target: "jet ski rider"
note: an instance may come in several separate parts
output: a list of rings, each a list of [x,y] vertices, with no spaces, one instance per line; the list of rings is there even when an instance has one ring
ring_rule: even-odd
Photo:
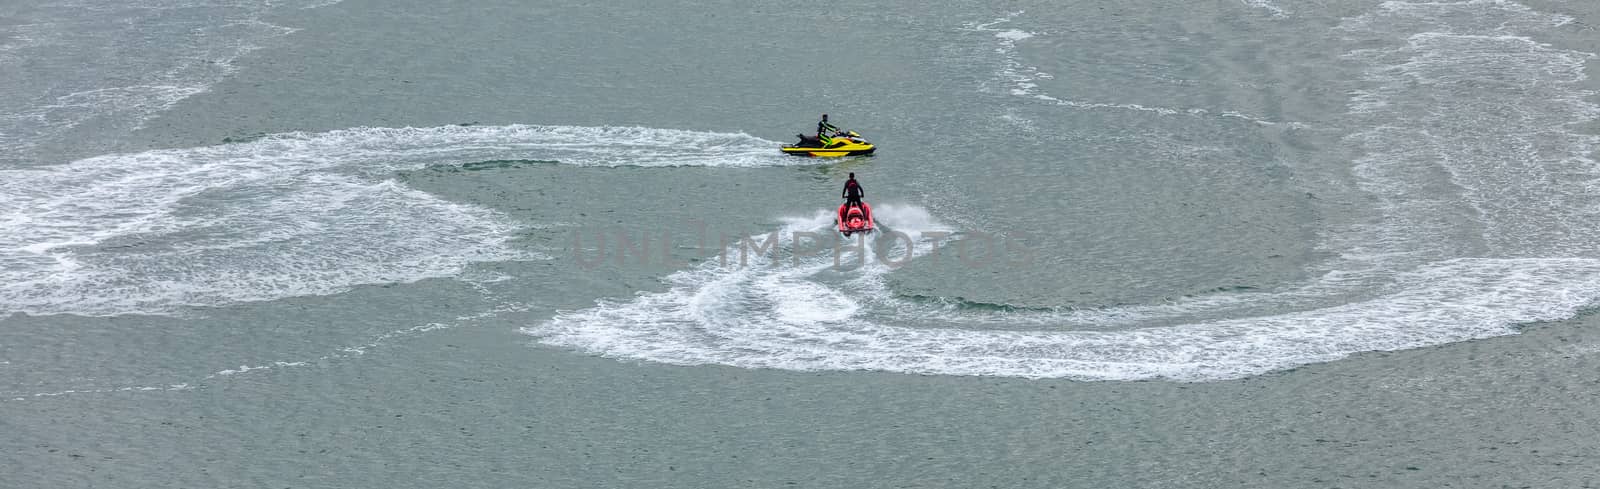
[[[828,122],[828,115],[823,113],[817,127],[817,137],[824,145],[831,144],[832,140],[831,136],[837,133],[839,129]]]
[[[861,199],[864,195],[864,191],[856,180],[853,172],[851,172],[842,192],[842,197],[846,199],[847,206],[851,206],[860,207],[862,203]]]

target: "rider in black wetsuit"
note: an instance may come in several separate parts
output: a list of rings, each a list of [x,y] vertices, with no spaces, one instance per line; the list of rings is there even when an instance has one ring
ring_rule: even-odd
[[[849,174],[849,178],[845,185],[841,196],[847,200],[846,205],[861,206],[861,197],[864,197],[864,191],[856,180],[853,172]]]
[[[838,128],[828,123],[828,114],[823,114],[817,126],[817,138],[825,145],[832,143],[831,137],[834,133],[838,132]]]

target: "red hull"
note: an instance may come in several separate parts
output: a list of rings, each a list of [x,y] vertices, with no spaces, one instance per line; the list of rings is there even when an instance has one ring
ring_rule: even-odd
[[[860,206],[859,212],[855,212],[846,204],[841,204],[837,212],[836,224],[839,231],[846,236],[856,233],[862,233],[874,231],[875,227],[870,206],[863,202]]]

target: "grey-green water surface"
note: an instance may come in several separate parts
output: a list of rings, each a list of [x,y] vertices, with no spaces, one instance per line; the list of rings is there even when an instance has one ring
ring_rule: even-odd
[[[0,432],[0,479],[15,487],[1571,487],[1594,485],[1595,340],[1586,310],[1600,294],[1592,193],[1594,11],[1575,2],[1402,2],[890,3],[877,5],[392,3],[350,1],[285,4],[169,2],[129,5],[67,2],[0,8],[0,89],[1,205]],[[835,269],[827,256],[797,256],[796,232],[822,235],[846,172],[860,177],[884,227],[912,238],[907,265]],[[823,112],[881,146],[872,158],[815,161],[775,152]],[[720,241],[777,231],[779,263],[719,266]],[[989,238],[1003,255],[988,263],[954,251]],[[654,243],[619,256],[616,237]]]

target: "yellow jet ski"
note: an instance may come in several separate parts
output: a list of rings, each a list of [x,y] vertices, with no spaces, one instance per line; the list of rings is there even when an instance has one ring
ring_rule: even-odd
[[[875,146],[853,131],[839,133],[825,142],[815,137],[799,134],[800,142],[792,145],[786,145],[780,148],[782,152],[792,155],[820,157],[831,157],[865,155],[871,155],[875,150]]]

